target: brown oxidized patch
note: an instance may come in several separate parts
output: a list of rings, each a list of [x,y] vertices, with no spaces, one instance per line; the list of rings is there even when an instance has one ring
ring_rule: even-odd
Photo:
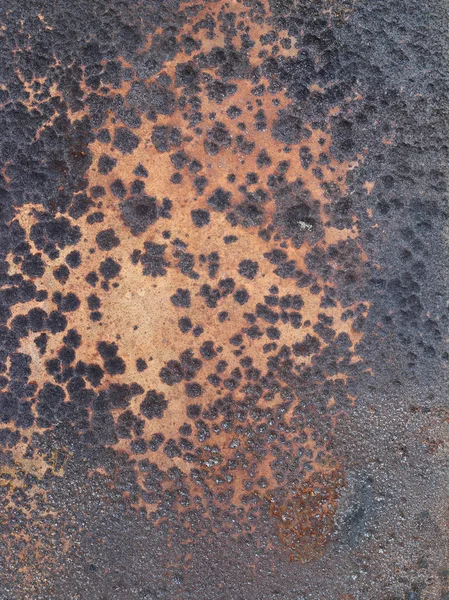
[[[307,562],[321,556],[334,531],[334,519],[339,499],[344,483],[344,478],[341,471],[335,469],[327,473],[316,472],[296,488],[289,491],[284,502],[277,502],[272,505],[271,512],[280,522],[278,529],[280,538],[286,548],[290,550],[292,560]]]
[[[342,163],[332,156],[332,117],[339,113],[338,105],[329,113],[324,130],[301,121],[301,114],[270,66],[270,55],[288,64],[301,50],[287,31],[274,31],[267,3],[216,2],[211,4],[185,4],[187,23],[174,36],[174,56],[148,77],[135,73],[115,89],[101,89],[97,96],[113,97],[107,117],[89,145],[88,190],[77,193],[80,214],[65,215],[52,223],[34,205],[24,204],[17,217],[35,256],[31,265],[9,260],[9,273],[39,274],[36,284],[49,295],[38,302],[14,305],[9,323],[27,316],[31,334],[22,336],[19,352],[29,357],[30,383],[35,386],[28,433],[51,429],[60,418],[88,443],[110,446],[133,461],[138,490],[129,501],[155,515],[170,493],[171,505],[187,528],[194,512],[233,533],[254,529],[254,512],[264,503],[279,522],[279,536],[294,558],[305,562],[319,556],[330,537],[343,477],[329,446],[335,421],[355,402],[345,386],[358,361],[356,346],[362,336],[358,325],[367,309],[367,303],[344,304],[336,292],[348,273],[353,281],[361,277],[364,255],[357,242],[356,218],[335,219],[334,207],[346,199],[346,177],[362,157]],[[27,450],[15,445],[11,452],[17,465],[22,463]],[[59,248],[50,258],[41,253],[48,242]],[[59,230],[70,231],[69,242],[59,243]],[[159,42],[156,31],[141,54]],[[87,89],[81,86],[85,104],[93,106]]]

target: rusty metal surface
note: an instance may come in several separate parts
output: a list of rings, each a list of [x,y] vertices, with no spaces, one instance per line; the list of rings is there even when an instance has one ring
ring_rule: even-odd
[[[2,7],[0,86],[1,151],[0,428],[0,599],[9,599],[313,599],[448,599],[447,542],[447,248],[447,100],[445,6],[411,2],[319,1],[75,2],[38,2]]]

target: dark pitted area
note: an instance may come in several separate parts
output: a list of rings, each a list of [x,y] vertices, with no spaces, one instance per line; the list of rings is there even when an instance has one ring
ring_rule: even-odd
[[[24,2],[13,0],[0,8],[0,600],[448,600],[448,504],[447,304],[448,10],[441,2],[344,0],[60,1]]]

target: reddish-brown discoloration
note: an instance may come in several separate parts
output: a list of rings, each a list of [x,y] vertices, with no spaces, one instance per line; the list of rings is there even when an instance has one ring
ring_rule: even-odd
[[[308,266],[307,257],[312,250],[324,253],[351,242],[357,249],[355,217],[347,227],[333,225],[329,216],[332,201],[329,189],[339,198],[346,193],[346,175],[361,159],[341,163],[332,156],[331,117],[339,113],[338,105],[330,112],[325,131],[304,123],[297,139],[287,144],[274,134],[278,121],[294,105],[284,89],[270,92],[271,77],[259,75],[256,82],[236,77],[226,77],[226,86],[234,86],[231,96],[216,100],[208,94],[208,83],[217,76],[217,67],[202,67],[195,93],[201,107],[201,123],[192,124],[193,109],[183,98],[182,86],[176,86],[177,68],[189,61],[194,69],[201,57],[229,46],[240,52],[246,38],[255,43],[246,53],[251,66],[257,72],[270,52],[293,58],[300,49],[285,32],[277,32],[276,39],[290,40],[284,46],[261,40],[272,31],[268,3],[258,5],[257,11],[237,2],[219,2],[201,7],[192,4],[192,17],[177,37],[179,44],[185,35],[201,43],[201,49],[190,54],[180,52],[155,75],[143,81],[148,88],[164,79],[164,88],[175,100],[171,114],[139,114],[141,125],[129,131],[139,137],[134,150],[125,153],[112,144],[124,125],[112,110],[102,128],[110,131],[111,143],[95,141],[88,146],[93,158],[87,176],[93,205],[81,220],[70,220],[82,230],[77,246],[82,262],[63,283],[55,278],[54,270],[64,265],[72,246],[61,251],[59,258],[47,263],[38,285],[50,295],[39,307],[49,312],[54,308],[53,293],[75,294],[81,303],[75,311],[65,313],[68,329],[75,329],[83,336],[75,360],[103,366],[98,347],[99,342],[115,343],[125,367],[122,373],[105,373],[95,392],[108,389],[111,384],[138,384],[144,392],[155,389],[168,403],[162,414],[148,420],[142,412],[142,395],[137,394],[123,407],[111,409],[116,428],[125,412],[138,429],[111,442],[111,447],[135,461],[150,461],[161,471],[159,488],[172,491],[177,486],[165,476],[173,466],[180,470],[186,500],[177,504],[180,514],[194,507],[209,515],[211,506],[237,514],[243,524],[251,502],[270,502],[272,516],[279,520],[279,536],[293,557],[305,562],[319,556],[330,536],[343,477],[327,445],[331,437],[301,423],[302,397],[286,380],[278,379],[276,393],[262,395],[255,403],[262,417],[246,412],[228,432],[219,413],[212,419],[206,440],[193,439],[193,465],[182,452],[170,457],[162,443],[156,451],[147,445],[155,434],[174,441],[186,420],[186,406],[192,402],[207,412],[231,391],[233,406],[247,402],[250,394],[242,383],[227,385],[226,375],[240,369],[245,357],[258,378],[271,376],[269,362],[283,348],[303,344],[325,317],[335,335],[347,337],[351,363],[357,362],[356,346],[363,335],[352,327],[357,309],[365,313],[367,306],[344,306],[337,300],[323,309],[325,290],[335,285]],[[135,236],[124,221],[123,205],[135,180],[141,181],[146,196],[155,197],[160,216]],[[257,445],[257,420],[283,439],[299,473],[306,462],[313,471],[291,487],[277,477],[275,444]],[[269,325],[262,317],[256,321],[261,333],[249,337],[250,318],[271,296],[300,297],[302,306],[295,311],[302,324],[295,327],[288,311],[276,318],[277,337],[267,340]],[[168,384],[159,375],[170,361],[177,361],[186,350],[203,363],[193,378],[201,391],[191,400],[185,396],[184,383]],[[62,348],[66,331],[50,336],[45,356],[41,356],[31,336],[22,340],[20,351],[31,356],[31,380],[41,390],[48,378],[44,364]],[[282,220],[284,208],[273,190],[272,178],[283,178],[287,206],[305,202],[314,216],[313,221],[297,219],[294,233],[305,232],[300,244]],[[295,270],[311,276],[314,285],[299,287],[295,278],[281,277],[268,255],[282,251]],[[86,275],[99,272],[107,257],[120,266],[120,271],[105,287],[86,285]],[[146,244],[157,244],[163,257],[161,276],[143,275]],[[291,356],[293,371],[315,366],[329,343],[323,338],[312,352]],[[227,35],[219,28],[207,35],[198,25],[207,18],[217,24],[235,10],[238,34]],[[159,150],[154,141],[155,128],[176,129],[176,143],[167,151]],[[202,286],[220,290],[220,280],[233,279],[233,291],[218,296],[215,306],[209,307]],[[19,445],[12,451],[16,465],[42,476],[45,466],[25,461],[26,448]],[[32,206],[24,205],[17,217],[28,236],[38,218]],[[158,508],[159,496],[151,492],[130,501],[152,512]],[[209,199],[219,187],[230,194],[225,209],[214,212]],[[119,242],[105,250],[98,247],[97,235],[111,228]],[[178,322],[182,316],[205,331],[198,337],[181,333]],[[177,306],[170,300],[179,288],[190,293],[189,307]],[[332,373],[324,373],[325,381],[344,384],[348,375],[337,366]],[[128,94],[135,78],[116,90],[101,93],[122,97],[129,108]],[[239,271],[243,260],[258,264],[257,274],[250,279]],[[192,210],[209,211],[209,221],[201,227],[194,226]],[[193,256],[195,277],[179,268],[185,253]],[[210,361],[200,358],[203,342],[212,341],[216,354]],[[226,373],[215,386],[210,382],[220,360],[227,362]],[[87,299],[94,293],[99,301],[99,318],[93,321]],[[99,160],[105,154],[116,162],[109,173],[100,173]],[[253,219],[244,216],[250,202],[246,193],[260,191],[264,197],[249,208]],[[111,192],[111,187],[118,178],[127,190],[122,200]],[[136,481],[144,490],[147,472],[136,465]],[[235,301],[234,292],[245,288],[249,298],[243,305]],[[185,166],[174,168],[173,154],[185,152]],[[219,123],[218,151],[207,145]],[[147,169],[148,179],[135,175],[138,164]],[[194,185],[200,176],[208,180],[203,192]],[[171,199],[171,209],[161,216],[164,198]],[[136,366],[136,359],[146,360],[148,368],[142,371]],[[269,156],[269,164],[259,164],[261,150]],[[102,222],[91,222],[94,211],[103,213]],[[21,305],[14,306],[11,319],[23,313]],[[242,112],[237,118],[228,116],[235,106]],[[187,166],[194,160],[201,164],[194,172]],[[308,154],[309,165],[300,161],[301,152]],[[325,418],[335,423],[338,411]],[[226,243],[225,236],[236,236],[234,243]],[[94,197],[101,185],[106,194]],[[331,410],[336,402],[330,397],[327,407]],[[234,213],[236,223],[230,225],[229,214]],[[311,90],[318,95],[324,91],[317,86]],[[136,452],[137,437],[144,448]],[[19,268],[11,260],[10,273]],[[192,481],[192,467],[200,474]],[[358,249],[361,267],[364,252]],[[220,267],[211,271],[211,261]]]

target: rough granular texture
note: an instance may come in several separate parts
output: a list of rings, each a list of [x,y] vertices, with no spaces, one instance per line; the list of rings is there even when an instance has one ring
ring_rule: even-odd
[[[415,2],[328,0],[207,0],[200,2],[14,2],[1,11],[0,57],[0,523],[1,599],[182,599],[443,600],[449,597],[447,554],[447,334],[447,141],[446,7]]]

